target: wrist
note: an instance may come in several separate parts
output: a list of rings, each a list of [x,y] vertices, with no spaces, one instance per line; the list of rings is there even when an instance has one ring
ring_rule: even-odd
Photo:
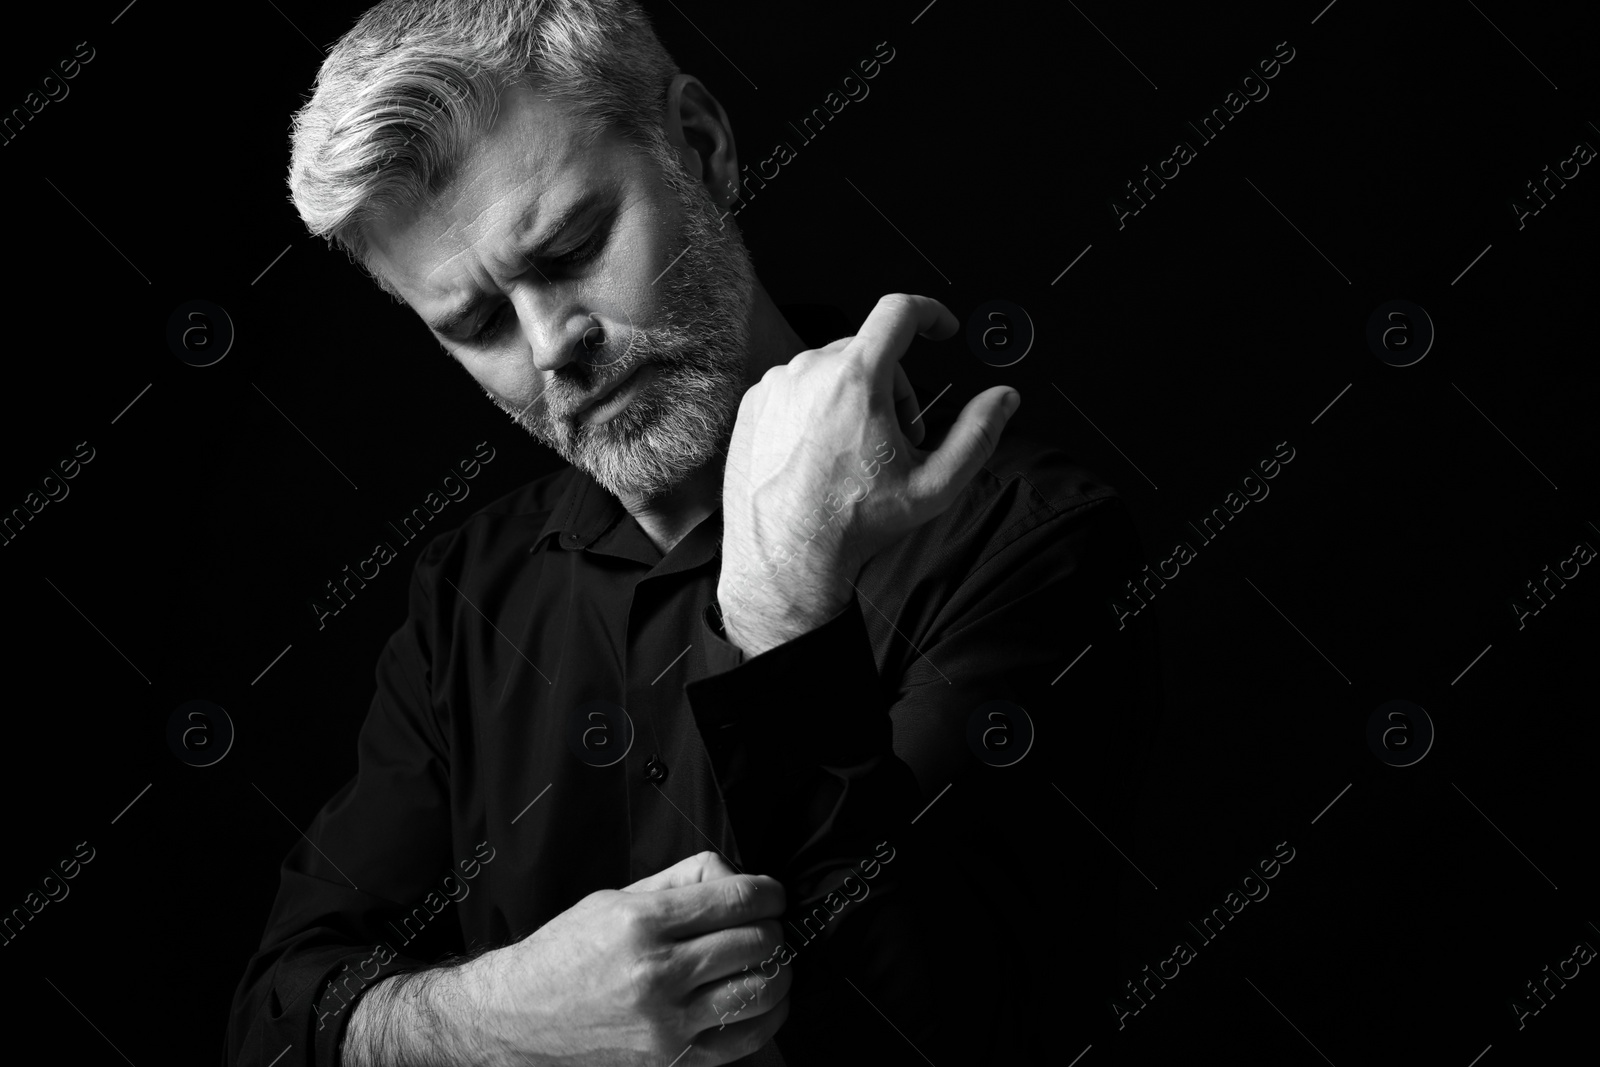
[[[814,592],[789,599],[740,597],[737,592],[718,592],[722,628],[726,639],[751,658],[815,629],[833,617],[849,603],[852,591],[845,583],[843,590],[822,596]]]
[[[499,965],[503,956],[503,949],[496,949],[479,955],[452,968],[445,984],[433,991],[435,1003],[442,1003],[459,1019],[464,1016],[471,1019],[473,1030],[468,1041],[458,1047],[465,1058],[448,1062],[471,1063],[480,1067],[519,1067],[532,1061],[517,1055],[512,1042],[507,1039],[506,1007],[499,995],[501,988]]]
[[[441,1065],[470,1064],[482,1067],[509,1067],[514,1061],[506,1057],[486,1023],[490,1014],[487,994],[492,986],[481,977],[480,956],[462,964],[388,976],[368,989],[356,1004],[340,1046],[340,1067],[437,1067]]]

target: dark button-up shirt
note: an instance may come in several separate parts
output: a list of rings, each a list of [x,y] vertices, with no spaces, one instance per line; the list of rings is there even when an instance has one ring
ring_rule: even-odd
[[[911,1047],[941,1063],[962,1051],[1054,1049],[1065,999],[1111,990],[1091,935],[1110,924],[1106,855],[1062,855],[1064,832],[1080,842],[1078,804],[1104,828],[1125,803],[1136,731],[1148,727],[1147,648],[1116,629],[1108,600],[1141,562],[1129,519],[1113,489],[1013,424],[993,457],[948,510],[868,561],[855,583],[859,595],[817,629],[752,658],[723,637],[716,603],[722,511],[712,513],[663,556],[617,500],[573,467],[524,485],[430,542],[414,566],[406,622],[392,635],[376,667],[376,692],[358,740],[356,775],[327,803],[282,865],[280,888],[260,946],[238,988],[229,1027],[228,1056],[234,1064],[333,1064],[356,997],[380,978],[521,939],[595,889],[619,888],[702,850],[718,850],[739,870],[778,876],[789,892],[785,928],[795,979],[790,1019],[752,1063],[920,1062]],[[927,413],[930,450],[949,427],[937,410]]]

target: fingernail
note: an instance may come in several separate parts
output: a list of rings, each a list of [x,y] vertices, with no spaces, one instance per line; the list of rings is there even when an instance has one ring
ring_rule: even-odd
[[[1013,390],[1007,393],[1002,399],[1002,407],[1005,414],[1008,418],[1016,411],[1020,404],[1020,395],[1017,391]]]

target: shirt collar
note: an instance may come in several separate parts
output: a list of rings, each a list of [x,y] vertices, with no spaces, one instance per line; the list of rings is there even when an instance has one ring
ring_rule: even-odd
[[[585,548],[627,513],[619,500],[600,486],[586,471],[568,465],[564,475],[565,487],[549,514],[546,521],[530,547],[530,551],[538,549],[547,539],[554,537],[559,547],[571,549]]]

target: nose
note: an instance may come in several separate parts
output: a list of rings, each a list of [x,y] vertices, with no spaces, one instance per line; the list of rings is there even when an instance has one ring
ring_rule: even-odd
[[[540,372],[553,372],[572,362],[602,363],[608,347],[604,329],[593,315],[568,293],[539,292],[527,287],[519,287],[510,294],[517,315],[519,327],[534,365]]]

